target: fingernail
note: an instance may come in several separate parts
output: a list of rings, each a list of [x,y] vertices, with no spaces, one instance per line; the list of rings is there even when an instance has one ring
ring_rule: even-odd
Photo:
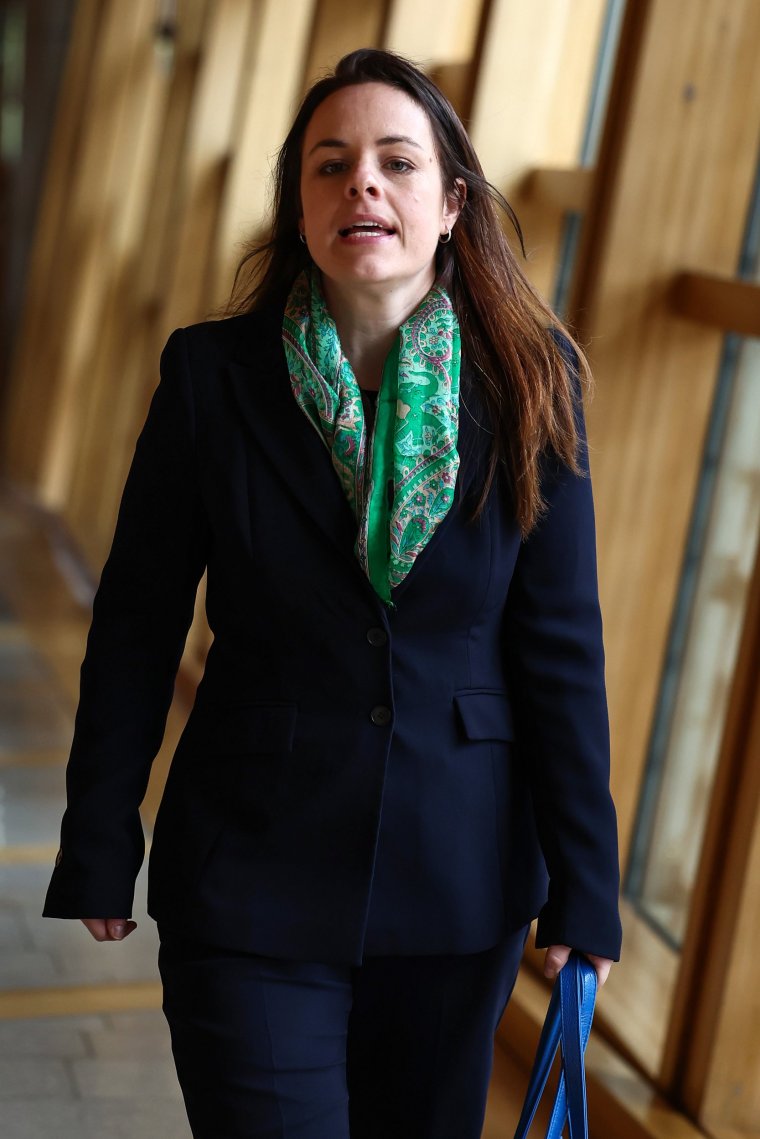
[[[112,927],[112,936],[117,939],[123,938],[125,931],[125,925],[122,923],[118,923]]]

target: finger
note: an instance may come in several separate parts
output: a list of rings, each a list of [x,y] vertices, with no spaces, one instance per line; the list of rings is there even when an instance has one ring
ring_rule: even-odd
[[[608,978],[613,962],[612,960],[588,954],[588,958],[594,967],[597,974],[598,986],[601,988]]]
[[[114,919],[107,919],[106,924],[108,939],[120,941],[130,934],[136,927],[136,922],[123,918],[116,918]]]
[[[81,919],[82,922],[96,941],[103,941],[108,940],[108,934],[105,919],[94,918],[88,919]]]
[[[571,952],[571,948],[563,945],[553,945],[548,948],[546,952],[544,964],[544,975],[550,979],[555,979],[568,960]]]
[[[107,919],[97,918],[81,919],[95,940],[100,942],[109,941],[121,941],[136,928],[136,922],[123,918],[111,918]]]

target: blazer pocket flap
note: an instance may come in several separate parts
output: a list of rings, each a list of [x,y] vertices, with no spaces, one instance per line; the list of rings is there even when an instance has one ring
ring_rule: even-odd
[[[297,711],[296,705],[288,703],[269,703],[242,706],[224,711],[217,722],[214,734],[215,741],[221,752],[279,753],[290,752],[293,744]]]
[[[454,699],[466,737],[470,740],[494,740],[511,741],[514,737],[512,713],[508,695],[505,691],[493,690],[469,690],[455,694]]]

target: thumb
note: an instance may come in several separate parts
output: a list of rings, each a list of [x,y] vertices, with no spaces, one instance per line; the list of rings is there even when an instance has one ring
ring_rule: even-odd
[[[106,928],[109,939],[114,940],[122,940],[132,932],[136,927],[136,921],[120,918],[107,919]]]
[[[552,945],[547,949],[544,964],[544,975],[550,979],[555,979],[566,964],[569,958],[571,951],[571,947],[563,945]]]

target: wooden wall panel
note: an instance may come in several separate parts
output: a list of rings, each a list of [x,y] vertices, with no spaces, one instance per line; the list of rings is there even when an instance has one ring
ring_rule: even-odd
[[[529,256],[528,269],[532,280],[547,296],[551,294],[563,221],[562,213],[535,206],[523,191],[525,180],[535,167],[575,168],[578,164],[606,0],[537,0],[529,5],[517,0],[491,0],[482,60],[475,89],[470,132],[487,176],[515,207],[524,231]]]
[[[239,141],[238,128],[242,111],[242,96],[249,82],[250,58],[259,29],[260,14],[250,0],[214,0],[209,9],[193,99],[181,180],[173,200],[178,226],[178,238],[169,269],[169,280],[161,328],[166,335],[172,328],[203,319],[223,298],[212,293],[211,274],[219,214],[226,178]]]
[[[157,374],[158,344],[154,335],[155,317],[161,308],[168,284],[166,268],[172,261],[177,234],[171,207],[177,196],[179,172],[187,130],[188,109],[194,91],[198,54],[210,0],[185,0],[172,67],[164,67],[156,57],[150,36],[139,46],[140,81],[131,86],[122,121],[123,163],[118,172],[119,200],[111,228],[101,250],[99,309],[86,362],[88,379],[86,393],[71,429],[76,439],[64,516],[88,558],[96,565],[109,549],[116,506],[132,454],[135,436],[141,427]]]
[[[587,226],[586,265],[581,267],[584,286],[575,303],[575,314],[589,336],[598,391],[588,413],[600,538],[600,571],[608,653],[608,672],[615,755],[614,781],[625,854],[633,826],[639,788],[722,343],[721,332],[685,320],[670,309],[669,284],[686,267],[731,275],[736,267],[757,156],[757,124],[760,120],[760,75],[755,62],[760,34],[760,7],[751,0],[740,0],[728,7],[718,0],[677,3],[653,0],[643,27],[638,66],[625,102],[625,125],[610,121],[600,157],[599,184],[608,201],[598,210],[593,193]]]
[[[328,69],[334,66],[343,55],[362,47],[379,46],[388,14],[389,0],[365,0],[360,4],[346,4],[345,0],[320,0],[315,14],[304,72],[303,92]]]
[[[743,774],[729,833],[723,836],[728,847],[727,874],[722,885],[727,905],[712,913],[714,928],[731,929],[731,938],[722,937],[715,948],[726,953],[712,957],[707,979],[715,991],[711,1018],[702,1017],[698,1039],[703,1054],[696,1054],[686,1085],[687,1104],[717,1139],[735,1139],[735,1135],[758,1135],[760,1128],[760,988],[757,982],[757,946],[760,941],[760,719],[760,673],[755,671],[754,693],[745,711],[746,734],[744,739]],[[755,670],[760,664],[760,651],[754,653]]]
[[[713,1134],[724,1139],[760,1132],[760,1035],[757,1030],[760,1007],[760,992],[756,980],[756,947],[760,931],[760,911],[757,904],[760,882],[760,553],[758,547],[747,600],[744,629],[731,690],[720,757],[702,849],[702,862],[689,924],[671,1022],[664,1081]]]
[[[223,301],[228,297],[243,243],[265,218],[269,200],[272,162],[288,128],[301,91],[309,37],[315,11],[315,0],[294,0],[285,6],[277,0],[259,0],[260,24],[249,62],[249,82],[244,95],[243,113],[239,125],[239,142],[230,169],[217,231],[213,294]]]
[[[94,58],[90,105],[98,113],[85,116],[85,139],[67,219],[67,232],[72,260],[67,276],[67,290],[60,300],[58,316],[61,330],[61,352],[51,414],[52,433],[47,443],[40,479],[41,496],[48,506],[61,507],[67,500],[81,421],[89,396],[90,368],[99,333],[104,282],[120,261],[132,207],[130,169],[139,145],[141,121],[133,103],[132,93],[138,89],[141,108],[151,107],[161,81],[153,62],[151,36],[154,10],[150,0],[140,0],[129,6],[108,3]]]
[[[74,259],[72,201],[83,140],[82,121],[85,107],[89,104],[92,76],[91,62],[102,28],[104,0],[78,0],[47,167],[56,177],[46,177],[28,272],[25,304],[16,343],[2,426],[3,449],[6,465],[17,482],[35,490],[48,436],[52,398],[55,391],[57,359],[67,330],[60,314],[69,288],[71,266]]]
[[[396,0],[391,5],[384,43],[385,48],[409,56],[427,70],[432,65],[467,64],[473,57],[479,32],[482,10],[481,0],[437,0],[433,12],[429,5]]]

